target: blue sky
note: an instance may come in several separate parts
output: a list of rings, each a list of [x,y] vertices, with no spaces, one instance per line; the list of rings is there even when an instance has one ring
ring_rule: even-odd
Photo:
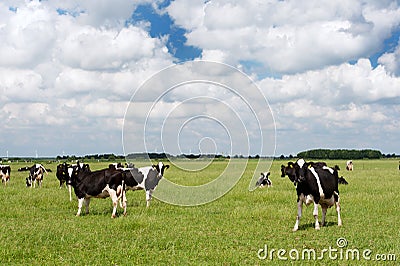
[[[167,46],[169,53],[175,57],[177,62],[181,62],[198,58],[201,54],[201,49],[190,45],[186,45],[186,40],[185,33],[187,32],[185,29],[175,25],[171,17],[166,13],[161,13],[156,11],[152,4],[146,4],[142,5],[139,5],[134,12],[131,17],[131,21],[127,22],[135,24],[139,22],[150,22],[150,28],[149,33],[151,37],[155,38],[159,38],[163,36],[168,36]],[[164,8],[168,6],[170,1],[166,1],[163,3],[158,5],[158,8]]]
[[[304,1],[240,1],[236,0],[194,1],[180,0],[151,2],[147,0],[85,1],[18,1],[5,0],[0,3],[0,114],[4,125],[0,134],[0,157],[8,152],[10,156],[42,156],[63,154],[123,153],[121,134],[124,123],[124,114],[134,92],[147,80],[170,65],[201,59],[226,64],[246,73],[259,88],[270,105],[275,121],[277,154],[294,154],[305,149],[316,148],[375,148],[387,153],[400,153],[400,141],[397,133],[400,128],[400,79],[400,9],[398,1],[350,1],[345,3]],[[198,88],[182,88],[161,99],[160,106],[181,111],[184,118],[190,120],[197,110],[213,110],[210,106],[193,101],[191,106],[182,105],[193,95],[213,96],[235,106],[238,99],[223,90],[211,86]],[[226,153],[231,149],[225,139],[215,138],[219,125],[209,129],[210,136],[190,127],[186,128],[183,150],[197,150],[200,142],[213,136],[218,152]],[[150,151],[161,151],[164,147],[155,145]],[[138,110],[138,122],[144,119],[143,114]],[[241,153],[246,154],[248,147],[242,146]],[[158,138],[156,129],[150,138]],[[258,135],[249,131],[249,136]]]

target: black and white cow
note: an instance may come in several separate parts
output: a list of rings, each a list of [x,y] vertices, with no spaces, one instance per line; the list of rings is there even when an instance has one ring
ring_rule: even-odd
[[[30,169],[30,167],[28,166],[24,166],[26,167],[22,167],[17,170],[17,171],[21,171],[19,172],[24,171],[29,171]]]
[[[70,165],[65,162],[64,163],[57,165],[56,174],[56,176],[59,181],[59,186],[61,189],[64,183],[68,184],[67,183],[68,179],[69,181],[68,168]]]
[[[94,197],[97,198],[104,198],[111,197],[113,207],[112,218],[116,218],[116,211],[118,202],[121,198],[125,199],[124,176],[122,171],[114,169],[105,169],[94,171],[93,172],[87,169],[81,167],[79,163],[71,168],[71,184],[78,199],[78,210],[75,216],[80,216],[82,205],[85,204],[86,208],[86,214],[89,214],[89,209],[90,199]],[[126,214],[126,200],[123,201],[124,216]]]
[[[3,183],[5,184],[3,185],[7,185],[7,183],[8,183],[10,179],[11,169],[10,165],[0,165],[0,174],[2,182]]]
[[[42,187],[42,183],[44,175],[44,173],[48,174],[47,171],[47,169],[41,164],[35,164],[29,168],[29,175],[27,179],[26,177],[26,186],[29,187],[36,187],[36,183],[38,183],[38,187]]]
[[[346,170],[351,171],[353,171],[354,166],[352,160],[348,160],[346,163]]]
[[[67,189],[68,187],[69,197],[70,201],[72,201],[72,197],[71,180],[71,176],[73,169],[73,165],[67,164],[65,161],[64,163],[57,165],[56,176],[59,181],[60,186],[60,190],[65,182]]]
[[[327,209],[335,205],[338,217],[338,226],[342,226],[342,222],[340,214],[340,208],[338,184],[338,173],[337,166],[333,169],[326,166],[318,167],[314,167],[310,164],[306,163],[302,158],[293,163],[288,163],[288,166],[281,166],[282,177],[288,176],[291,181],[296,185],[297,197],[297,203],[298,211],[295,225],[292,231],[298,231],[300,221],[302,214],[302,206],[304,202],[307,206],[314,202],[314,209],[313,213],[315,220],[315,229],[320,230],[320,225],[318,221],[318,204],[321,205],[322,211],[322,219],[321,223],[323,227],[325,220]]]
[[[134,168],[136,167],[126,168],[120,168],[120,170],[124,171],[126,175],[125,180],[125,186],[127,190],[145,190],[146,196],[146,206],[148,207],[150,206],[150,202],[152,198],[152,194],[156,188],[159,182],[163,177],[165,170],[169,168],[169,165],[165,165],[161,162],[157,163],[159,164],[146,167]]]
[[[267,187],[271,187],[272,186],[272,182],[269,178],[270,174],[270,172],[263,172],[265,173],[261,173],[261,175],[257,182],[256,183],[256,187],[262,187],[260,188],[267,186]]]
[[[348,185],[348,183],[342,175],[340,178],[339,176],[338,182],[339,184]]]

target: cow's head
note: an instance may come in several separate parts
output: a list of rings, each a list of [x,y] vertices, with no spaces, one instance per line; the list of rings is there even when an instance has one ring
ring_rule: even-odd
[[[295,178],[295,182],[301,182],[305,180],[306,180],[306,176],[308,169],[309,165],[311,167],[313,166],[307,163],[306,163],[304,159],[298,159],[295,164],[294,166],[296,173]]]
[[[156,170],[158,173],[158,177],[161,178],[163,177],[165,169],[168,169],[169,167],[169,165],[165,165],[161,162],[160,162],[156,165],[152,165],[152,168]]]
[[[62,162],[64,163],[57,165],[57,173],[62,176],[64,176],[64,177],[68,175],[68,164],[66,162]]]
[[[292,182],[294,183],[296,180],[296,167],[294,163],[289,161],[287,166],[281,165],[281,177],[283,178],[287,175],[291,181]]]
[[[85,167],[84,169],[83,164],[80,164],[79,161],[76,165],[72,165],[68,167],[67,172],[68,170],[68,178],[66,183],[69,185],[76,185],[79,173],[84,171]]]

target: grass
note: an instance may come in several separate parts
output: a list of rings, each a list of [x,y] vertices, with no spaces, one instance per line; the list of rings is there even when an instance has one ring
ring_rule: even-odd
[[[2,205],[0,212],[0,265],[7,265],[224,265],[256,265],[293,263],[298,265],[305,264],[372,265],[376,263],[376,255],[386,255],[385,266],[397,263],[387,256],[394,253],[400,261],[399,218],[398,210],[400,179],[397,160],[363,160],[354,162],[355,168],[353,172],[344,171],[344,161],[329,161],[329,165],[338,164],[350,185],[340,185],[343,226],[338,228],[336,212],[333,208],[328,210],[327,219],[328,225],[319,231],[314,231],[314,221],[310,207],[304,209],[299,231],[292,232],[297,210],[295,189],[288,178],[280,178],[280,165],[287,161],[274,161],[271,170],[272,188],[258,189],[252,192],[247,189],[257,161],[250,161],[245,173],[236,186],[221,198],[209,204],[193,207],[173,206],[154,199],[147,210],[143,191],[128,192],[128,215],[123,217],[119,208],[119,218],[111,219],[111,199],[92,199],[89,214],[76,217],[77,201],[69,202],[67,190],[58,188],[58,181],[55,176],[56,163],[44,165],[54,171],[44,178],[43,188],[30,189],[25,187],[26,172],[16,172],[24,163],[12,163],[11,181],[7,187],[0,186],[0,201]],[[197,185],[207,183],[228,164],[223,161],[216,161],[201,172],[185,172],[173,166],[166,171],[165,177],[178,184]],[[338,248],[337,258],[332,261],[326,252],[322,260],[301,259],[301,251],[314,249],[319,257],[323,249]],[[360,260],[340,259],[337,238],[346,238],[348,245],[341,249],[344,255],[348,249],[360,250]],[[267,246],[269,255],[262,261],[256,254]],[[292,260],[289,256],[290,250],[298,250],[300,254],[299,260]],[[91,163],[91,169],[105,168],[107,163]],[[370,261],[362,258],[362,251],[371,249]],[[289,261],[280,260],[277,253],[279,249],[286,251],[284,255]]]

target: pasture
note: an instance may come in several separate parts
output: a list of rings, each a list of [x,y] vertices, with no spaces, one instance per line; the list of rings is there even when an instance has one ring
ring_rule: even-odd
[[[273,187],[247,191],[257,161],[250,160],[244,175],[233,189],[223,197],[211,203],[194,207],[173,206],[154,199],[147,210],[144,191],[127,191],[128,213],[124,218],[120,207],[116,219],[111,219],[111,199],[91,199],[90,214],[76,217],[77,199],[70,202],[66,188],[60,189],[55,175],[56,163],[42,163],[53,171],[44,177],[43,187],[34,189],[24,187],[28,172],[18,172],[17,168],[34,163],[11,163],[12,171],[9,185],[0,187],[1,208],[0,213],[0,265],[220,265],[239,265],[296,264],[374,265],[378,260],[386,265],[393,265],[400,260],[400,227],[398,205],[400,201],[400,173],[397,160],[354,160],[355,171],[351,172],[345,171],[345,161],[327,161],[330,166],[338,164],[349,185],[340,185],[343,227],[338,227],[336,211],[332,208],[327,213],[327,226],[315,231],[311,205],[304,209],[299,231],[292,232],[297,213],[295,188],[288,178],[281,178],[280,166],[288,161],[275,160],[270,170]],[[216,161],[201,172],[185,172],[171,165],[165,174],[166,178],[179,184],[201,184],[209,181],[224,169],[228,161]],[[92,170],[107,167],[108,163],[89,163]],[[345,241],[345,245],[337,243],[338,239]],[[144,166],[139,162],[135,162],[135,166]]]

